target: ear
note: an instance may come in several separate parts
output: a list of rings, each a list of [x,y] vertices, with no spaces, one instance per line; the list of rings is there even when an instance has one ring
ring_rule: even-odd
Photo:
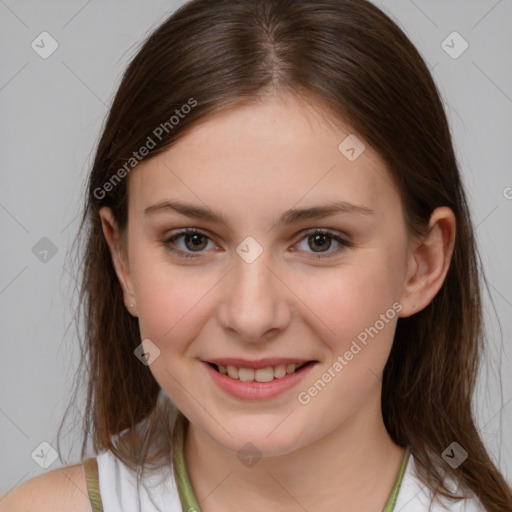
[[[120,236],[118,226],[111,209],[108,207],[102,207],[99,211],[102,224],[102,230],[108,244],[116,273],[122,287],[125,305],[132,316],[137,316],[137,307],[131,279],[127,254],[127,248],[123,246]]]
[[[427,234],[419,240],[412,241],[409,253],[407,274],[401,301],[403,308],[400,313],[399,317],[407,317],[425,308],[434,298],[440,289],[444,281],[450,265],[455,243],[456,229],[455,215],[449,207],[438,207],[432,213]]]

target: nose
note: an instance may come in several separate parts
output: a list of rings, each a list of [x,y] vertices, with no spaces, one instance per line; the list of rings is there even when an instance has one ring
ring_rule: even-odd
[[[291,296],[293,295],[276,271],[272,270],[267,252],[263,252],[255,261],[248,263],[242,257],[234,256],[234,267],[226,278],[222,299],[217,311],[219,321],[224,328],[235,333],[243,341],[253,343],[266,341],[282,332],[290,322],[291,312]]]

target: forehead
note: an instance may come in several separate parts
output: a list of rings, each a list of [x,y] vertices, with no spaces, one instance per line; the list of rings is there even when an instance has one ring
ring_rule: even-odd
[[[258,216],[272,218],[284,209],[295,205],[305,207],[329,201],[339,200],[366,205],[382,215],[393,204],[401,202],[384,163],[376,152],[366,143],[363,152],[354,160],[350,160],[343,151],[356,140],[349,127],[337,119],[335,126],[321,108],[291,96],[274,96],[262,102],[237,107],[210,115],[196,125],[170,148],[153,158],[138,165],[129,176],[130,207],[141,213],[149,205],[171,198],[200,203],[213,210],[249,217]],[[360,151],[363,146],[355,146],[356,151]]]

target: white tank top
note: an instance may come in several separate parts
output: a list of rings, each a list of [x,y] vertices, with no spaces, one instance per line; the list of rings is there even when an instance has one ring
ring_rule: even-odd
[[[137,473],[126,466],[109,451],[97,455],[99,486],[104,512],[195,512],[182,510],[180,499],[177,486],[171,466],[164,468],[160,472],[147,475],[144,482],[137,486]],[[461,512],[485,512],[484,508],[476,498],[469,500],[450,503],[445,509],[439,503],[429,510],[430,500],[430,492],[420,482],[415,473],[415,460],[410,456],[401,484],[394,512]]]
[[[157,472],[147,473],[145,480],[137,485],[137,473],[128,467],[109,451],[97,456],[99,487],[104,512],[183,512],[177,487],[171,465]]]

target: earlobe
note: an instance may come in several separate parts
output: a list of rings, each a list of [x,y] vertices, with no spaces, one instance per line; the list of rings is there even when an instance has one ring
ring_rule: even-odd
[[[403,307],[399,317],[407,317],[425,308],[434,298],[444,283],[451,261],[455,242],[456,226],[455,216],[449,207],[438,207],[433,212],[430,219],[428,233],[420,240],[413,243],[410,252],[408,270],[401,303]]]
[[[128,264],[123,256],[123,252],[120,243],[120,236],[118,226],[110,207],[102,207],[99,212],[101,220],[103,233],[109,248],[114,268],[122,289],[125,304],[131,314],[135,316],[135,298],[131,286],[131,281],[128,268]]]

